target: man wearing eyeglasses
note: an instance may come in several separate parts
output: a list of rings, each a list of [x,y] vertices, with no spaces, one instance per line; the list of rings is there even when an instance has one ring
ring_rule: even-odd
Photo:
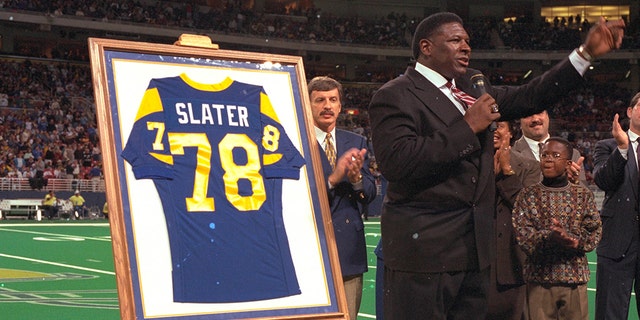
[[[539,113],[520,119],[520,125],[523,136],[515,142],[512,150],[522,155],[527,158],[534,159],[540,162],[540,146],[546,142],[550,136],[549,131],[550,119],[546,110]],[[569,180],[574,183],[581,182],[584,187],[588,185],[583,164],[584,159],[578,150],[574,148],[571,160],[572,164],[568,171]]]
[[[594,180],[597,186],[606,193],[601,210],[603,228],[602,239],[597,248],[596,297],[595,319],[627,319],[632,287],[636,295],[636,304],[638,304],[637,296],[640,292],[640,253],[639,196],[638,149],[640,133],[640,93],[636,93],[626,111],[629,122],[629,130],[625,131],[618,120],[619,116],[615,114],[612,126],[612,138],[599,141],[595,144],[594,159]]]

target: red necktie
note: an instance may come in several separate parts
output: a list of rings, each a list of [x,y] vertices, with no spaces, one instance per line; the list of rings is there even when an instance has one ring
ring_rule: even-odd
[[[451,82],[447,82],[446,85],[451,91],[456,98],[462,103],[465,110],[476,102],[477,99],[469,95],[463,91],[454,86]]]

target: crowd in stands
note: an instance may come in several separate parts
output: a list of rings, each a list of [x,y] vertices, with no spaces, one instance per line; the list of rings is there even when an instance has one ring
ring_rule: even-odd
[[[93,102],[90,69],[88,65],[75,65],[68,63],[39,62],[35,63],[30,60],[10,59],[0,59],[0,142],[0,177],[34,179],[34,188],[43,188],[48,178],[58,178],[89,179],[102,176],[102,162]],[[72,102],[81,98],[76,104]]]
[[[88,64],[42,59],[6,59],[0,59],[0,173],[0,177],[44,177],[88,179],[101,175],[101,153],[99,145],[90,68]],[[271,36],[294,40],[323,41],[394,46],[408,46],[413,29],[421,19],[391,12],[385,17],[372,20],[355,17],[334,17],[317,9],[299,10],[284,7],[270,8],[271,13],[299,18],[295,19],[275,19],[273,15],[261,14],[241,9],[230,0],[227,7],[205,11],[195,10],[190,3],[159,1],[149,5],[129,0],[93,1],[63,0],[0,0],[0,8],[41,12],[57,16],[63,15],[82,16],[107,22],[116,20],[140,23],[201,29],[260,36]],[[592,86],[569,94],[549,110],[552,121],[552,135],[560,135],[572,141],[584,156],[588,175],[592,167],[591,156],[595,142],[609,134],[611,120],[615,112],[623,115],[632,93],[613,84],[597,83]],[[472,19],[467,25],[474,40],[472,47],[482,49],[501,48],[548,50],[553,49],[571,49],[577,47],[583,32],[588,30],[589,22],[578,17],[557,18],[551,23],[542,22],[535,28],[531,28],[533,22],[526,18],[504,21],[491,18]],[[380,85],[391,78],[387,76],[372,75],[370,79],[345,79],[344,113],[338,124],[369,137],[367,107],[371,96]],[[493,84],[511,84],[498,74],[490,74]]]
[[[143,3],[131,0],[98,0],[92,1],[70,0],[5,0],[0,2],[0,8],[38,12],[53,16],[70,16],[108,22],[150,24],[165,27],[177,27],[215,32],[285,39],[296,41],[325,42],[392,47],[409,47],[413,32],[423,16],[410,16],[405,13],[392,12],[377,18],[366,18],[358,16],[339,17],[313,7],[304,9],[286,4],[274,4],[267,6],[263,12],[257,12],[243,8],[238,1],[227,1],[223,8],[195,6],[191,2],[156,1]],[[517,50],[571,50],[579,45],[593,23],[578,16],[554,17],[552,21],[523,16],[506,20],[490,17],[467,19],[465,23],[470,32],[473,49],[488,49],[505,48]],[[640,41],[637,21],[627,21],[626,38],[622,48],[637,48]]]
[[[0,59],[0,133],[0,177],[15,177],[32,178],[42,176],[45,180],[50,177],[59,178],[90,179],[101,176],[101,154],[92,93],[90,67],[86,64],[75,64],[46,60]],[[569,94],[549,110],[552,121],[551,134],[562,136],[573,142],[586,158],[585,163],[589,172],[594,142],[609,135],[611,119],[616,112],[624,115],[632,92],[612,84],[596,83],[583,89]],[[380,84],[345,83],[344,112],[338,124],[366,136],[370,136],[367,112],[367,106],[371,96]],[[84,98],[75,103],[71,102],[78,97]]]

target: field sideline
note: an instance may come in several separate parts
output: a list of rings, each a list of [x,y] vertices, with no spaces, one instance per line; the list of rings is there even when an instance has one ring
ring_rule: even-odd
[[[119,319],[119,313],[109,226],[105,220],[40,222],[2,220],[0,224],[0,276],[0,314],[12,316],[6,319],[16,320],[47,319],[59,319],[74,320],[87,319],[106,320]],[[365,222],[365,228],[368,250],[369,272],[365,273],[363,300],[358,320],[375,319],[375,286],[376,258],[373,251],[380,237],[380,226],[379,219],[373,218]],[[589,284],[590,314],[593,320],[593,300],[595,296],[595,254],[590,252],[589,256],[592,275],[592,279]],[[631,301],[630,319],[637,320],[635,301]]]

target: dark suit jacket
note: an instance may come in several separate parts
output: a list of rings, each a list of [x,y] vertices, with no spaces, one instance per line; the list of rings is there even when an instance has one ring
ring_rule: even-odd
[[[332,189],[328,189],[329,202],[341,269],[343,276],[362,274],[368,270],[366,245],[364,233],[364,224],[362,220],[360,204],[369,203],[375,199],[376,193],[375,179],[369,170],[369,159],[368,152],[361,170],[363,186],[363,190],[357,191],[353,189],[352,185],[346,178]],[[366,139],[362,136],[345,130],[336,129],[336,150],[338,158],[350,148],[365,149],[369,150]],[[332,173],[332,169],[325,154],[321,150],[321,157],[325,179]]]
[[[594,154],[594,180],[598,187],[605,192],[605,196],[600,214],[603,226],[601,240],[596,250],[598,255],[614,259],[618,259],[625,255],[632,241],[638,241],[638,183],[639,179],[637,166],[635,160],[635,153],[629,142],[630,147],[627,153],[627,161],[623,158],[618,149],[614,139],[607,139],[596,142]]]
[[[436,87],[410,66],[403,75],[383,85],[372,97],[369,113],[372,127],[373,145],[381,172],[389,182],[382,217],[383,250],[385,255],[385,265],[395,270],[417,272],[442,272],[472,270],[488,267],[490,260],[490,239],[492,235],[495,204],[495,181],[493,171],[493,137],[489,129],[475,135],[452,102]],[[486,89],[498,102],[503,120],[516,119],[540,112],[566,92],[582,83],[583,79],[567,58],[542,75],[519,87],[493,87],[487,83]],[[457,87],[475,97],[481,96],[479,90],[473,88],[469,77],[478,71],[469,69],[467,75],[455,79]]]
[[[496,249],[496,253],[492,272],[495,272],[497,283],[501,285],[521,285],[525,283],[523,278],[522,267],[526,257],[524,253],[517,244],[513,230],[512,213],[514,203],[517,196],[522,188],[528,186],[538,183],[540,180],[541,172],[539,164],[535,159],[526,158],[512,150],[510,160],[511,166],[516,173],[515,175],[507,176],[500,174],[496,175],[497,204],[496,209],[495,222],[496,226],[494,239],[495,243],[493,247]]]

